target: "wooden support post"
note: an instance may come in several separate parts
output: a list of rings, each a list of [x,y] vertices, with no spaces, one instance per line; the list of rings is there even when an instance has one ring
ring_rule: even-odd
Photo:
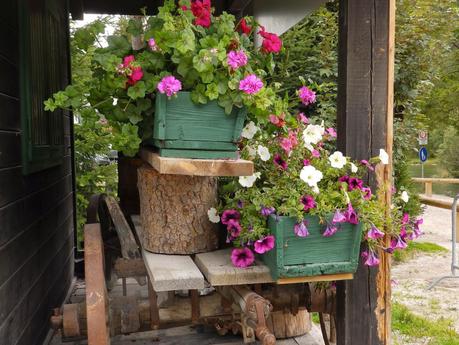
[[[154,329],[158,329],[160,324],[159,308],[158,305],[157,298],[157,294],[155,290],[153,288],[152,283],[150,279],[148,279],[148,291],[150,306],[150,312],[151,328]]]
[[[457,211],[456,214],[456,243],[459,243],[459,211]]]
[[[199,291],[197,290],[190,290],[191,304],[191,320],[193,324],[197,324],[200,318],[200,306]]]
[[[339,71],[338,94],[338,148],[355,159],[367,159],[378,154],[380,148],[385,148],[391,157],[392,152],[393,124],[393,76],[395,17],[395,0],[341,0],[340,4],[339,23]],[[338,345],[390,345],[390,298],[391,294],[390,277],[390,257],[380,252],[380,267],[368,268],[361,263],[352,281],[339,282],[337,292],[337,335]],[[384,184],[391,185],[391,165],[387,165],[380,172]],[[390,188],[382,196],[389,207],[390,199]],[[376,176],[368,176],[368,181],[375,186]]]
[[[430,197],[431,195],[432,197],[432,182],[426,182],[424,183],[425,185],[425,195]]]

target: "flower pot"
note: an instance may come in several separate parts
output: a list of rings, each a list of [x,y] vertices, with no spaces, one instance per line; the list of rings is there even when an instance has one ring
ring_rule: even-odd
[[[224,110],[215,100],[203,105],[193,103],[190,92],[179,92],[176,97],[169,98],[163,94],[157,94],[156,99],[153,138],[153,143],[159,150],[160,155],[166,157],[198,158],[209,159],[229,158],[233,159],[237,158],[237,142],[240,137],[247,111],[246,108],[233,107],[233,111],[230,115],[225,114]]]
[[[360,245],[362,233],[360,224],[341,223],[340,229],[331,237],[324,237],[325,224],[319,224],[319,216],[306,216],[307,226],[310,235],[306,237],[298,237],[294,232],[294,226],[298,220],[291,217],[277,217],[270,215],[268,225],[276,240],[275,248],[263,255],[262,259],[270,269],[272,277],[276,280],[286,278],[344,273],[354,273],[358,267]]]

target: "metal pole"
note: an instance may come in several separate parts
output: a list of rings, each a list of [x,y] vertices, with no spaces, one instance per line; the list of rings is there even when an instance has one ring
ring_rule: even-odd
[[[445,279],[454,278],[459,278],[459,276],[456,276],[456,269],[459,269],[456,252],[456,234],[457,212],[457,206],[459,199],[459,194],[457,194],[454,199],[452,206],[452,254],[451,273],[453,273],[449,276],[444,276],[437,279],[428,287],[428,291],[429,290],[431,289],[441,281]]]
[[[421,162],[421,177],[424,178],[424,162]]]

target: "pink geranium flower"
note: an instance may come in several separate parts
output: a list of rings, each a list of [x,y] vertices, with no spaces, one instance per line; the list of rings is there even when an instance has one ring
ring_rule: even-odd
[[[231,260],[234,266],[237,267],[241,268],[245,268],[249,266],[254,262],[255,258],[255,257],[252,251],[248,248],[244,247],[245,248],[236,248],[232,250],[231,256]]]
[[[301,101],[304,105],[308,105],[314,103],[315,103],[316,97],[316,96],[315,92],[309,89],[308,87],[304,86],[300,88],[298,92],[298,95]]]
[[[286,124],[285,118],[285,114],[283,113],[278,116],[274,114],[270,114],[268,118],[271,123],[277,127],[281,128],[282,127]]]
[[[252,27],[248,25],[246,19],[244,18],[242,18],[238,27],[244,34],[249,35],[252,29]]]
[[[165,94],[169,97],[176,94],[176,93],[182,89],[182,85],[180,81],[173,76],[167,76],[162,79],[159,83],[157,87],[160,93]]]
[[[195,25],[196,25],[208,28],[211,24],[211,4],[210,0],[196,0],[191,3],[191,10],[193,14],[195,17]]]
[[[238,69],[240,67],[244,66],[248,63],[248,59],[246,54],[245,54],[243,50],[235,51],[233,50],[227,53],[227,62],[230,67],[234,70]]]
[[[140,66],[135,64],[135,57],[132,55],[128,55],[123,58],[123,62],[122,64],[118,66],[118,72],[127,76],[128,77],[127,84],[133,86],[131,85],[135,85],[138,81],[142,79],[143,75],[143,71],[141,67]]]
[[[298,120],[303,123],[306,124],[310,123],[309,122],[309,119],[306,117],[304,113],[300,112],[297,116]]]
[[[246,77],[240,81],[239,86],[239,90],[240,90],[247,94],[255,94],[259,92],[264,85],[261,79],[259,79],[256,75],[252,74]]]
[[[262,51],[266,53],[277,53],[281,50],[282,46],[282,40],[275,34],[266,32],[263,27],[262,28],[259,32],[259,33],[263,38],[262,47]]]
[[[262,254],[271,250],[274,248],[275,240],[274,236],[273,235],[269,235],[265,237],[254,242],[254,251],[257,253]]]
[[[151,51],[159,51],[159,48],[154,38],[150,38],[148,41],[148,46]]]
[[[327,130],[326,130],[329,135],[334,138],[338,137],[337,136],[337,134],[334,128],[330,127],[331,128],[327,128]]]

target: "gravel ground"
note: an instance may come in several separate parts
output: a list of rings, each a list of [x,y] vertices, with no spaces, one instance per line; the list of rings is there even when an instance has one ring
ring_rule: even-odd
[[[442,281],[431,290],[426,290],[437,277],[451,275],[451,211],[427,206],[424,215],[424,223],[422,227],[424,234],[418,241],[436,243],[448,249],[448,253],[434,254],[422,254],[404,263],[394,265],[392,269],[393,289],[393,300],[401,303],[406,306],[414,313],[429,319],[448,318],[453,320],[455,329],[459,334],[459,279],[447,279]],[[426,341],[410,342],[397,336],[400,344],[411,344],[415,345],[428,344]],[[455,246],[459,252],[459,243]],[[459,269],[456,274],[459,275]]]

